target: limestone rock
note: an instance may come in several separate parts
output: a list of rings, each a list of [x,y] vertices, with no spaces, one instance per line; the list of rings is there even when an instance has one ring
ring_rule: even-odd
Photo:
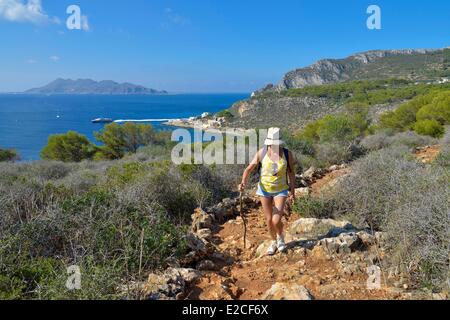
[[[295,193],[296,197],[306,197],[310,195],[310,189],[308,188],[299,188],[295,190]]]
[[[199,238],[203,240],[210,241],[212,238],[212,233],[211,229],[206,228],[204,229],[197,230],[196,235]]]
[[[207,209],[207,211],[214,215],[215,219],[219,220],[220,221],[226,221],[226,220],[236,216],[238,213],[237,206],[238,202],[237,199],[233,199],[227,198],[220,203],[214,206]]]
[[[184,265],[190,265],[204,259],[215,251],[215,248],[208,242],[204,239],[199,238],[198,236],[192,233],[188,233],[185,237],[186,244],[190,251],[186,254],[184,258],[181,259],[181,263]]]
[[[349,254],[363,247],[363,243],[359,237],[356,233],[351,232],[349,233],[341,233],[338,237],[332,238],[326,238],[319,241],[319,245],[326,249],[330,254]]]
[[[257,257],[258,258],[263,256],[267,254],[266,253],[271,243],[271,241],[269,240],[267,240],[265,241],[259,245],[257,249],[256,248],[255,257]]]
[[[202,275],[197,271],[192,269],[176,268],[170,268],[163,274],[150,274],[147,281],[143,289],[143,295],[145,299],[152,300],[176,300],[184,295],[187,285],[193,282]]]
[[[204,261],[200,261],[197,265],[197,269],[203,271],[208,271],[215,270],[216,268],[215,264],[210,260],[202,260]]]
[[[313,177],[316,170],[316,168],[312,167],[310,168],[306,171],[303,173],[302,177],[307,180],[311,180]]]
[[[197,208],[192,216],[191,215],[192,221],[192,232],[197,232],[198,230],[205,229],[211,229],[213,225],[214,217],[215,216],[210,215],[200,208]]]
[[[304,287],[295,283],[276,283],[262,296],[261,300],[298,300],[296,301],[305,300],[312,300],[314,299],[310,292]]]

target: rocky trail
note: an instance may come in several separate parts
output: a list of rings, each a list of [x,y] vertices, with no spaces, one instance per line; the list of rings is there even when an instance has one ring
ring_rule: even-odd
[[[266,256],[265,253],[270,242],[262,209],[257,198],[250,194],[244,197],[244,211],[248,228],[246,249],[243,240],[244,228],[243,221],[239,214],[239,198],[225,199],[219,204],[206,210],[197,209],[192,216],[192,228],[186,239],[190,251],[183,260],[161,274],[151,274],[142,291],[142,296],[147,299],[230,300],[306,300],[317,299],[322,300],[407,299],[418,298],[418,293],[409,288],[407,279],[403,278],[398,271],[386,268],[382,233],[356,229],[350,222],[327,219],[303,218],[300,213],[292,212],[283,217],[288,248],[287,253],[279,253],[273,256]],[[333,190],[345,176],[351,173],[350,167],[342,165],[323,170],[310,169],[298,177],[300,185],[305,186],[296,190],[298,197],[310,196],[315,197]],[[438,155],[440,149],[437,145],[416,150],[417,160],[427,164]]]
[[[429,146],[418,148],[415,151],[415,155],[417,159],[421,162],[425,164],[431,163],[439,154],[441,150],[441,146],[437,145],[433,145],[435,146]]]
[[[322,299],[376,299],[395,298],[399,296],[386,289],[376,290],[367,290],[368,275],[367,270],[377,259],[375,250],[370,250],[370,246],[375,246],[377,241],[376,236],[364,231],[357,231],[347,222],[343,221],[308,219],[302,218],[296,213],[288,214],[284,220],[286,228],[286,240],[289,249],[286,254],[279,254],[270,257],[264,255],[269,244],[263,211],[257,203],[256,199],[248,198],[245,212],[249,232],[246,249],[243,248],[243,220],[239,217],[227,221],[214,232],[212,241],[220,254],[205,266],[212,270],[204,270],[201,276],[189,287],[186,298],[206,300],[217,299],[241,299],[245,300],[266,299],[293,299],[297,300]],[[349,169],[336,167],[312,184],[310,188],[312,195],[318,194],[333,185],[339,178],[349,173]],[[299,189],[299,196],[306,193],[306,189]]]

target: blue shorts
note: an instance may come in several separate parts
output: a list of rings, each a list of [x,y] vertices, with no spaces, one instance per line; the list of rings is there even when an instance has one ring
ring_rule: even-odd
[[[262,189],[260,184],[258,184],[258,189],[256,193],[257,196],[269,198],[286,197],[286,198],[289,197],[289,191],[287,188],[287,190],[276,193],[271,193],[267,192]]]

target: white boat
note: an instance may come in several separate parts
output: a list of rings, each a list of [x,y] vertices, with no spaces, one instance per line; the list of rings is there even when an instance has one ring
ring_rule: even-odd
[[[109,118],[96,118],[98,119],[94,119],[93,118],[92,123],[112,123],[113,121],[113,119]]]

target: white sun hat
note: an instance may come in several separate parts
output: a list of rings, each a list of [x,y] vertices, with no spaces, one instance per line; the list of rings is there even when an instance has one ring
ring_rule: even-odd
[[[280,128],[269,128],[267,137],[264,143],[266,146],[277,145],[283,145],[284,143],[284,141],[280,140]]]

